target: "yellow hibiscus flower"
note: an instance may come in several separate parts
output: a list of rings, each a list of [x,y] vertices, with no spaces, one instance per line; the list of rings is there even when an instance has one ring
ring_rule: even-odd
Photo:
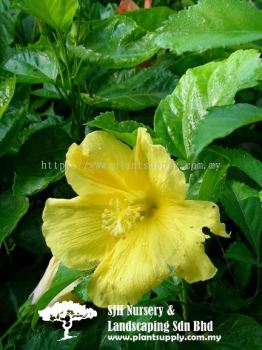
[[[110,304],[135,304],[147,292],[172,274],[175,268],[176,275],[191,283],[208,279],[214,276],[216,269],[204,251],[204,242],[207,237],[202,231],[202,227],[207,227],[216,235],[228,237],[224,224],[220,223],[219,209],[215,203],[204,201],[186,200],[187,188],[184,175],[162,145],[153,145],[150,136],[144,128],[139,128],[137,132],[137,141],[133,150],[109,133],[102,131],[96,131],[88,134],[80,145],[73,144],[69,149],[66,158],[66,179],[79,196],[69,200],[48,198],[43,215],[43,231],[46,241],[52,252],[65,266],[75,269],[87,269],[96,267],[87,289],[95,305],[105,307]]]

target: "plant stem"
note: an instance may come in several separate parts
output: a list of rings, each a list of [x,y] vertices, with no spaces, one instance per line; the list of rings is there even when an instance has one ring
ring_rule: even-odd
[[[181,283],[180,287],[180,291],[178,294],[179,299],[181,304],[182,310],[182,312],[183,320],[186,321],[188,317],[188,298],[186,282],[185,281],[181,279],[180,282]],[[175,283],[176,288],[177,287],[177,283]]]
[[[31,36],[31,43],[34,43],[36,32],[37,24],[37,20],[35,17],[33,20],[33,26]]]
[[[65,94],[66,96],[66,89],[61,67],[60,62],[56,49],[53,44],[49,37],[47,29],[45,24],[38,22],[39,26],[40,33],[41,33],[47,38],[49,46],[54,55],[55,59],[56,59],[59,72],[59,73],[61,80],[62,86]]]
[[[182,279],[181,284],[182,282],[181,293],[180,299],[182,308],[182,313],[184,321],[186,321],[188,317],[188,298],[186,285],[184,281]]]
[[[74,87],[72,81],[73,78],[69,67],[69,59],[65,41],[62,35],[58,30],[57,33],[56,31],[58,41],[60,44],[62,50],[64,62],[66,69],[68,82],[70,93],[70,98],[72,113],[72,123],[73,121],[72,128],[72,132],[76,140],[80,140],[80,111],[78,110],[77,101],[79,100],[75,95]]]

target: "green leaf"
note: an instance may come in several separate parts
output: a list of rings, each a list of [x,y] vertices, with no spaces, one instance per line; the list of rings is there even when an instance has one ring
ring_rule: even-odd
[[[133,19],[137,24],[138,25],[146,30],[150,31],[154,31],[162,25],[164,21],[168,19],[169,16],[175,14],[175,11],[168,7],[160,6],[155,6],[157,7],[153,7],[146,9],[139,9],[135,11],[132,11],[124,13],[124,15],[129,17]]]
[[[230,134],[235,130],[241,127],[257,122],[262,121],[262,108],[247,104],[237,104],[231,106],[215,107],[210,110],[205,116],[205,118],[198,123],[197,128],[193,131],[192,142],[192,150],[195,157],[209,144],[218,138],[222,138]],[[262,183],[262,173],[260,179],[260,183]]]
[[[213,150],[218,153],[228,158],[231,167],[235,167],[239,169],[246,174],[259,185],[262,186],[262,163],[251,155],[251,154],[242,149],[232,149],[219,146],[213,146],[212,149]]]
[[[55,329],[51,326],[52,322],[48,323],[48,322],[43,323],[33,329],[27,325],[20,325],[20,327],[15,329],[10,335],[7,343],[4,350],[11,350],[15,349],[28,350],[73,350],[77,349],[77,345],[79,341],[78,337],[79,333],[74,331],[74,328],[70,331],[70,335],[74,336],[74,337],[65,341],[57,341],[63,337],[63,329],[60,322],[59,329]]]
[[[10,151],[11,146],[12,148],[12,143],[17,136],[18,133],[22,128],[24,124],[25,118],[25,111],[23,110],[12,109],[4,114],[4,115],[0,121],[0,156],[1,156]]]
[[[125,16],[116,16],[102,21],[98,21],[90,31],[86,30],[87,33],[82,40],[82,45],[69,45],[69,49],[73,54],[82,59],[100,66],[104,66],[112,68],[127,68],[135,66],[151,58],[158,50],[158,49],[154,41],[155,34],[147,32],[136,24],[132,19]]]
[[[5,62],[4,67],[6,70],[16,75],[17,77],[17,81],[31,84],[38,83],[54,83],[56,79],[58,72],[58,67],[57,62],[53,54],[47,51],[38,51],[34,49],[23,49],[16,53]]]
[[[78,0],[80,8],[81,14],[85,20],[105,19],[115,15],[116,13],[117,4],[115,3],[108,2],[106,6],[102,4],[97,0]]]
[[[258,257],[261,255],[261,243],[262,223],[261,219],[262,215],[262,207],[259,198],[248,197],[249,191],[247,190],[248,186],[241,186],[238,182],[227,180],[223,189],[221,200],[226,212],[236,225],[240,227],[244,234],[256,253]]]
[[[49,303],[55,297],[65,288],[70,284],[86,274],[86,271],[76,270],[70,269],[61,264],[60,264],[58,268],[58,270],[47,292],[42,295],[38,301],[36,305],[36,308],[34,317],[32,321],[32,325],[35,325],[39,317],[38,312],[38,310],[45,308]]]
[[[0,246],[3,241],[15,228],[17,224],[27,211],[29,207],[29,202],[27,198],[23,196],[17,196],[10,193],[5,194],[1,194],[0,197]]]
[[[222,316],[214,322],[214,330],[215,334],[221,335],[221,339],[219,343],[211,342],[206,342],[206,345],[212,350],[241,350],[245,349],[252,350],[260,350],[262,346],[262,326],[251,317],[239,314],[228,314]]]
[[[90,127],[94,127],[113,133],[116,137],[125,142],[131,146],[134,146],[136,142],[136,131],[138,127],[144,127],[144,125],[135,121],[131,120],[126,121],[118,122],[112,112],[105,112],[107,113],[102,113],[93,120],[86,124]]]
[[[88,294],[88,288],[87,288],[90,281],[92,277],[92,275],[91,274],[87,274],[78,285],[74,288],[73,293],[79,297],[82,301],[86,302],[90,302],[91,300]]]
[[[258,52],[255,50],[238,50],[225,60],[220,62],[211,62],[202,66],[190,69],[182,77],[173,93],[160,103],[155,115],[155,128],[157,135],[163,139],[170,152],[175,155],[180,154],[184,154],[184,147],[188,158],[192,155],[192,139],[194,130],[198,127],[200,120],[204,118],[207,112],[207,109],[213,106],[220,106],[233,104],[235,95],[238,91],[246,88],[255,86],[262,75],[262,67]]]
[[[152,106],[157,106],[160,101],[173,91],[177,83],[177,78],[171,71],[163,67],[153,66],[147,68],[135,68],[128,70],[117,71],[108,76],[102,75],[95,83],[94,93],[92,97],[87,94],[82,94],[83,100],[88,104],[94,107],[103,108],[110,108],[131,111],[140,110]]]
[[[259,194],[258,191],[253,188],[250,187],[244,183],[236,181],[234,181],[233,186],[234,190],[238,193],[238,197],[241,201],[246,199],[254,197],[255,198],[259,198]]]
[[[201,200],[206,200],[214,202],[218,201],[221,195],[222,188],[224,184],[229,164],[228,160],[222,155],[218,155],[211,150],[206,150],[197,161],[190,163],[186,164],[185,167],[190,169],[189,184],[189,189],[187,197],[190,199]]]
[[[49,127],[38,131],[31,135],[23,145],[18,154],[15,169],[15,173],[14,192],[17,194],[32,195],[46,188],[49,184],[58,180],[64,176],[64,169],[65,155],[69,146],[72,142],[66,132],[56,127]]]
[[[252,275],[253,269],[254,271],[253,265],[247,262],[237,261],[238,260],[233,260],[232,262],[231,260],[230,268],[233,274],[236,281],[236,284],[239,288],[239,290],[244,292],[246,288],[248,288],[250,282],[251,282]]]
[[[163,101],[161,101],[155,113],[154,118],[154,129],[157,136],[161,138],[163,143],[169,152],[171,154],[177,157],[184,159],[186,158],[186,152],[183,139],[182,124],[182,118],[179,118],[174,112],[172,108],[174,105],[172,101],[172,95],[166,97]]]
[[[234,285],[233,285],[224,279],[215,279],[210,282],[210,286],[209,290],[212,297],[212,307],[220,313],[223,312],[225,313],[232,312],[242,309],[246,305],[246,301],[241,295]],[[220,333],[215,333],[218,334]]]
[[[181,290],[181,280],[177,279],[177,281],[175,281],[175,277],[173,277],[167,279],[159,285],[154,288],[153,289],[153,290],[156,295],[156,297],[152,299],[151,297],[149,300],[150,301],[146,301],[142,304],[146,304],[148,303],[156,305],[157,304],[162,301],[167,301],[165,300],[171,301],[175,301],[177,297],[177,296]]]
[[[41,97],[49,99],[61,99],[61,96],[58,91],[56,87],[52,84],[51,84],[45,83],[47,84],[43,84],[43,88],[39,89],[36,89],[32,91],[31,92],[32,95]]]
[[[247,264],[253,265],[257,264],[257,262],[251,251],[249,249],[244,243],[240,242],[235,242],[231,244],[225,253],[225,255],[227,258],[235,260],[246,263]]]
[[[3,114],[7,108],[13,96],[15,89],[16,82],[16,78],[14,77],[12,77],[0,83],[0,119],[1,119]]]
[[[20,228],[16,234],[14,238],[16,244],[21,248],[27,252],[31,254],[35,254],[37,255],[42,254],[46,254],[50,252],[46,245],[44,238],[41,231],[42,221],[42,208],[35,210],[24,218],[23,222],[20,226]]]
[[[57,272],[54,278],[48,291],[38,300],[37,304],[37,308],[40,309],[46,307],[47,304],[61,291],[74,281],[81,277],[82,276],[87,272],[80,270],[69,269],[62,264],[60,264]]]
[[[40,2],[37,0],[17,0],[17,5],[27,12],[42,20],[44,22],[56,29],[62,30],[66,30],[68,28],[72,21],[78,7],[78,0],[42,0]]]
[[[177,54],[181,54],[188,51],[201,51],[213,48],[223,47],[242,44],[262,39],[262,13],[254,5],[241,0],[202,0],[197,4],[186,9],[173,16],[160,28],[157,40],[159,47],[171,50]]]
[[[0,6],[0,61],[1,63],[7,53],[8,47],[11,45],[15,38],[15,27],[20,11],[16,9],[13,8],[9,1],[8,2],[3,0],[2,0]]]
[[[14,136],[16,136],[12,141],[9,147],[8,152],[14,154],[18,153],[23,143],[27,140],[29,136],[40,130],[51,126],[55,126],[62,127],[63,120],[60,116],[56,115],[53,109],[53,106],[49,106],[51,107],[41,113],[30,113],[30,112],[26,114],[26,120],[23,128]]]

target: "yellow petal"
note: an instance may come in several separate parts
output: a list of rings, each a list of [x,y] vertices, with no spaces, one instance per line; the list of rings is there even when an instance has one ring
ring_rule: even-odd
[[[84,198],[77,197],[70,200],[58,199],[48,199],[46,203],[43,215],[43,233],[47,244],[50,248],[54,256],[58,258],[64,265],[70,268],[81,269],[87,269],[95,265],[103,258],[107,244],[111,238],[108,232],[104,231],[101,227],[101,217],[104,209],[103,206],[97,205],[98,199],[95,201],[88,200]]]
[[[125,239],[120,239],[111,248],[96,270],[88,287],[89,294],[94,304],[100,307],[107,307],[107,305],[119,304],[124,305],[137,303],[143,295],[170,275],[170,270],[166,262],[166,248],[170,249],[170,245],[172,245],[172,241],[166,240],[168,235],[165,231],[161,239],[157,226],[150,222],[150,225],[142,224],[136,227],[134,231],[128,233]]]
[[[178,202],[175,204],[174,202],[174,211],[176,212],[175,219],[182,224],[187,225],[188,229],[193,229],[202,230],[203,226],[209,228],[212,233],[223,237],[228,238],[229,236],[226,231],[225,224],[220,222],[220,218],[219,207],[215,203],[206,201],[190,200]]]
[[[119,240],[108,252],[96,270],[89,286],[89,293],[95,304],[102,307],[112,304],[136,304],[144,294],[160,283],[175,271],[177,275],[191,283],[206,280],[213,277],[216,272],[216,268],[205,253],[203,244],[206,238],[202,231],[203,226],[218,229],[217,233],[224,234],[221,224],[215,223],[213,216],[207,212],[211,209],[207,206],[204,210],[205,201],[199,205],[189,200],[193,211],[186,209],[187,204],[183,201],[177,205],[163,204],[149,217],[144,219],[133,231],[128,233],[125,239]],[[206,218],[196,216],[206,214]],[[212,207],[213,212],[217,211]]]
[[[216,272],[216,268],[213,265],[208,257],[205,253],[203,243],[206,238],[209,238],[201,231],[205,227],[209,228],[211,232],[217,235],[225,237],[230,237],[226,232],[224,224],[220,222],[219,209],[217,205],[211,202],[203,201],[191,201],[190,200],[177,203],[170,208],[172,208],[173,216],[170,215],[177,232],[176,236],[179,231],[181,239],[181,251],[183,251],[184,256],[179,258],[175,258],[174,265],[176,269],[176,274],[191,283],[208,279],[213,277]],[[168,210],[165,211],[166,215],[168,215]]]
[[[163,146],[159,145],[153,145],[151,138],[144,128],[139,128],[137,134],[137,141],[134,150],[134,155],[133,162],[138,165],[133,182],[134,185],[136,182],[146,188],[150,183],[150,189],[153,194],[155,193],[159,196],[167,197],[179,200],[183,200],[186,195],[188,187],[185,181],[185,177],[183,173],[172,159]]]
[[[125,181],[132,153],[131,149],[126,145],[118,140],[111,134],[101,131],[96,131],[87,135],[83,141],[79,146],[75,144],[71,145],[67,153],[65,168],[65,172],[68,182],[77,194],[81,196],[92,194],[102,194],[106,193],[119,192],[127,190],[127,185]]]

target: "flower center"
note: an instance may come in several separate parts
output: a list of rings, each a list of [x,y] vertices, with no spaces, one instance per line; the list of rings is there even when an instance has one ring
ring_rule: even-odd
[[[113,236],[117,237],[119,236],[123,236],[133,228],[136,224],[144,219],[144,216],[141,214],[144,212],[143,205],[134,204],[130,201],[117,198],[114,198],[110,200],[108,208],[105,209],[102,214],[102,228],[110,232]]]

